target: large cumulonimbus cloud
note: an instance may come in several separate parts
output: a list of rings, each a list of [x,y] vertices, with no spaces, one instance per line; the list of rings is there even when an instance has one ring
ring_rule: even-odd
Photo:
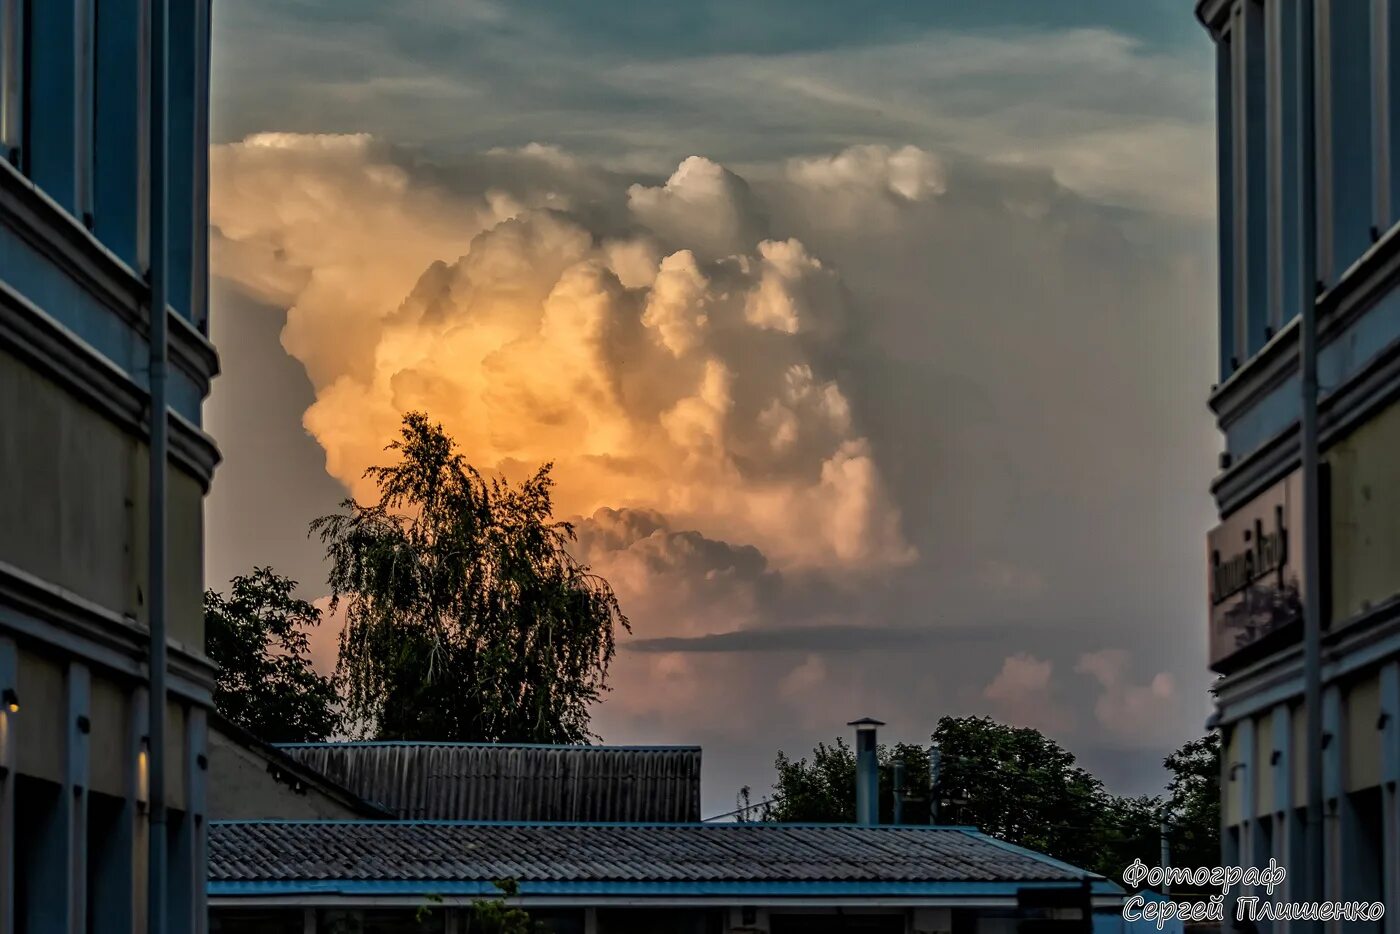
[[[447,427],[476,467],[514,477],[553,461],[560,514],[579,517],[578,555],[613,582],[634,624],[595,722],[610,741],[724,741],[726,781],[753,780],[768,770],[779,725],[791,753],[858,714],[878,713],[916,740],[944,713],[991,713],[1080,741],[1142,750],[1143,775],[1197,724],[1179,689],[1202,664],[1180,628],[1194,623],[1199,531],[1208,519],[1209,419],[1189,417],[1209,376],[1208,239],[1177,221],[1101,206],[1061,186],[1047,171],[934,154],[913,146],[860,145],[733,170],[697,155],[678,161],[669,176],[637,177],[541,144],[434,162],[369,137],[268,134],[213,148],[211,192],[215,273],[262,303],[287,310],[281,344],[304,368],[314,394],[302,424],[324,451],[326,471],[359,498],[372,496],[362,471],[381,461],[405,410],[424,410]]]
[[[832,366],[848,333],[850,310],[838,274],[796,239],[764,236],[766,221],[743,179],[700,157],[686,159],[664,185],[632,185],[611,234],[570,209],[571,193],[525,186],[462,197],[417,182],[366,137],[258,137],[215,151],[218,269],[289,307],[284,345],[307,366],[318,394],[304,424],[326,451],[328,470],[358,496],[369,496],[362,471],[378,461],[403,412],[423,409],[442,422],[477,467],[510,475],[553,461],[562,511],[587,514],[605,506],[650,508],[708,535],[757,547],[780,565],[852,568],[906,564],[913,556],[871,450]],[[520,156],[549,161],[567,186],[572,165],[555,152],[538,148]]]

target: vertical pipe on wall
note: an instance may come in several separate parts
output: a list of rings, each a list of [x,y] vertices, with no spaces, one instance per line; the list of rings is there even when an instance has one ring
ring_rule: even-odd
[[[1319,459],[1316,297],[1318,293],[1317,266],[1316,196],[1319,183],[1315,170],[1316,47],[1313,3],[1300,3],[1295,5],[1299,35],[1297,70],[1299,114],[1298,152],[1299,180],[1299,269],[1301,306],[1300,365],[1301,401],[1300,433],[1302,480],[1302,526],[1304,593],[1304,677],[1306,793],[1306,900],[1324,899],[1324,864],[1322,822],[1322,729],[1320,647],[1322,605]]]
[[[149,370],[150,393],[149,540],[149,741],[147,924],[148,934],[164,934],[166,927],[166,756],[167,583],[166,578],[167,526],[166,492],[168,435],[167,390],[168,340],[167,303],[167,209],[168,0],[150,0],[149,165],[149,285],[150,289]]]

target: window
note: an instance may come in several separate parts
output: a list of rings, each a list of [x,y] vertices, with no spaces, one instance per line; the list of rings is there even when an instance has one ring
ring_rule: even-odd
[[[167,812],[167,864],[169,868],[166,884],[167,914],[170,929],[176,931],[186,928],[194,912],[195,894],[192,889],[196,876],[188,869],[193,863],[193,827],[188,825],[190,818],[184,810],[169,808]]]
[[[93,200],[94,231],[106,246],[135,269],[144,267],[146,230],[145,223],[148,131],[146,91],[149,67],[147,38],[149,30],[145,0],[95,0],[96,35],[93,146],[95,163]]]
[[[1400,104],[1400,0],[1382,0],[1376,6],[1374,23],[1373,68],[1376,75],[1373,115],[1377,144],[1376,148],[1377,226],[1379,230],[1386,230],[1400,220],[1400,120],[1392,116],[1391,110]]]
[[[87,858],[86,913],[87,929],[90,934],[123,930],[122,922],[132,916],[134,879],[132,853],[131,813],[125,799],[96,792],[88,791],[86,840]]]
[[[194,63],[195,3],[171,4],[169,61],[168,152],[167,162],[168,178],[168,293],[170,306],[187,319],[191,316],[193,242],[194,236],[193,188],[195,111]]]
[[[1220,364],[1222,378],[1227,378],[1239,365],[1263,347],[1276,327],[1276,298],[1271,287],[1275,219],[1271,214],[1273,183],[1279,170],[1274,168],[1269,143],[1275,129],[1270,100],[1278,82],[1270,80],[1270,67],[1278,57],[1270,40],[1263,0],[1245,0],[1236,6],[1217,46],[1218,173],[1220,188]],[[1268,19],[1277,20],[1279,14],[1274,10]]]
[[[1301,291],[1298,273],[1300,256],[1299,203],[1300,190],[1299,157],[1300,106],[1297,67],[1300,50],[1298,11],[1293,5],[1271,0],[1265,10],[1268,57],[1269,219],[1270,252],[1269,271],[1269,325],[1275,332],[1301,313]]]
[[[15,916],[20,930],[35,934],[66,934],[64,895],[67,891],[68,832],[64,814],[64,797],[62,787],[56,783],[20,774],[16,779],[14,803],[15,825],[15,859]]]
[[[23,136],[22,113],[24,64],[23,55],[24,41],[23,0],[0,0],[0,155],[16,164]]]
[[[1270,324],[1268,284],[1268,239],[1267,226],[1268,186],[1266,48],[1262,0],[1245,0],[1235,10],[1232,25],[1233,41],[1232,110],[1233,121],[1235,254],[1235,323],[1234,344],[1242,361],[1257,352],[1266,341]]]
[[[1384,813],[1381,788],[1374,786],[1345,795],[1342,810],[1346,821],[1351,825],[1342,859],[1341,883],[1344,897],[1350,900],[1373,901],[1378,899],[1384,888],[1383,882],[1386,876],[1385,855],[1386,846]],[[1342,930],[1383,930],[1382,925],[1387,925],[1388,919],[1383,918],[1380,925],[1373,923],[1342,923]],[[1372,754],[1379,755],[1379,748],[1372,749]]]
[[[1219,277],[1219,302],[1220,320],[1219,343],[1220,358],[1219,365],[1221,379],[1227,379],[1238,363],[1235,341],[1235,307],[1234,216],[1232,88],[1233,36],[1227,30],[1217,44],[1217,153],[1219,247],[1220,264]]]
[[[23,103],[25,136],[22,146],[25,167],[32,180],[72,216],[91,222],[93,42],[91,0],[68,3],[29,3],[25,51],[26,98]]]
[[[1318,193],[1320,240],[1318,269],[1323,282],[1331,286],[1373,243],[1372,107],[1371,28],[1371,4],[1334,0],[1318,0],[1317,39],[1321,51],[1319,96],[1319,137],[1320,189]]]

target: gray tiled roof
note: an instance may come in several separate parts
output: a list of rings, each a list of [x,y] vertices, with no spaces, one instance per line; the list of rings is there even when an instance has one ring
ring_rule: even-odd
[[[406,742],[284,744],[281,751],[405,820],[686,822],[700,819],[701,750],[697,747],[566,746]]]
[[[209,877],[211,884],[265,883],[298,881],[455,882],[512,879],[521,882],[725,883],[730,882],[972,882],[1075,881],[1091,874],[961,827],[864,827],[851,825],[718,824],[545,824],[430,822],[214,822],[209,833]]]

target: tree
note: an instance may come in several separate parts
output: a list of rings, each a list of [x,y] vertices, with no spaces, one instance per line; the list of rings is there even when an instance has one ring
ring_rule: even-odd
[[[821,742],[815,747],[811,760],[804,758],[794,761],[780,751],[776,759],[777,778],[773,800],[760,811],[764,819],[782,822],[841,823],[855,821],[856,771],[854,750],[842,739],[838,737],[831,746]],[[894,762],[903,762],[905,766],[906,801],[902,816],[905,823],[928,823],[928,803],[929,764],[926,751],[917,745],[901,743],[891,747],[881,744],[877,749],[880,821],[888,823],[894,819]]]
[[[572,525],[552,520],[550,464],[516,487],[501,479],[484,480],[463,458],[448,435],[421,412],[405,416],[398,439],[385,449],[397,453],[397,463],[367,470],[379,490],[379,502],[367,506],[347,498],[340,513],[319,518],[310,527],[328,549],[333,607],[345,606],[337,672],[356,731],[381,738],[508,742],[577,742],[589,740],[589,707],[606,689],[607,670],[615,652],[615,629],[629,626],[607,581],[573,559],[566,547],[576,538]]]
[[[1167,787],[1168,795],[1166,806],[1172,862],[1181,866],[1214,866],[1220,859],[1220,798],[1221,750],[1219,733],[1212,732],[1201,738],[1187,743],[1167,757],[1163,764],[1173,775]]]
[[[1120,797],[1106,794],[1104,806],[1096,832],[1099,850],[1097,858],[1089,867],[1117,882],[1121,881],[1123,872],[1136,858],[1148,865],[1156,865],[1160,852],[1162,822],[1165,814],[1165,807],[1161,798],[1152,796]]]
[[[214,695],[216,709],[226,718],[266,742],[300,742],[324,740],[338,729],[340,722],[336,691],[332,680],[315,672],[310,659],[308,632],[320,623],[321,613],[314,605],[293,596],[297,583],[267,567],[258,567],[249,575],[233,578],[228,599],[211,589],[204,594],[206,653],[219,668]]]
[[[907,743],[878,747],[881,822],[893,820],[893,763],[904,762],[907,794],[902,818],[909,823],[928,823],[930,802],[939,804],[938,823],[971,825],[994,836],[1117,879],[1135,857],[1152,862],[1158,854],[1163,803],[1154,797],[1122,798],[1106,793],[1100,780],[1078,766],[1073,755],[1034,729],[1009,727],[985,717],[943,717],[930,739],[938,746],[940,768],[937,784],[931,789],[928,749]],[[777,777],[771,802],[755,808],[764,819],[788,822],[853,822],[855,815],[855,755],[842,739],[831,745],[818,744],[811,757],[794,761],[780,751],[776,761]]]
[[[973,825],[992,836],[1092,869],[1101,861],[1100,833],[1106,796],[1101,781],[1077,765],[1073,755],[1035,729],[1009,727],[986,717],[944,717],[939,721],[932,738],[939,747],[942,763],[936,797],[952,802],[940,811],[941,822]]]

